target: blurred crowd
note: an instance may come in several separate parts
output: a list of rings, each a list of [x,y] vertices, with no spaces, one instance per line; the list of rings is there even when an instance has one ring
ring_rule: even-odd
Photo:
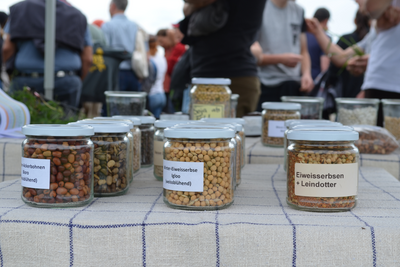
[[[109,5],[110,21],[96,20],[89,24],[84,14],[65,0],[56,0],[56,36],[54,98],[71,106],[83,108],[89,117],[105,115],[103,91],[145,91],[148,95],[147,108],[157,119],[161,113],[188,112],[187,108],[191,79],[195,77],[222,78],[231,78],[230,90],[240,96],[237,108],[237,117],[256,111],[261,111],[261,102],[280,102],[282,96],[325,96],[328,91],[336,97],[383,98],[400,98],[400,68],[396,67],[400,59],[400,0],[356,0],[359,7],[354,19],[355,30],[340,37],[336,45],[332,40],[333,34],[329,30],[330,11],[322,7],[315,11],[313,18],[306,19],[304,9],[293,0],[255,0],[250,4],[241,0],[185,0],[182,4],[185,17],[181,22],[171,22],[171,27],[152,33],[148,32],[125,12],[129,0],[111,0]],[[0,12],[2,73],[0,81],[0,87],[11,93],[27,87],[44,94],[44,28],[45,0],[25,0],[10,7],[9,13]]]

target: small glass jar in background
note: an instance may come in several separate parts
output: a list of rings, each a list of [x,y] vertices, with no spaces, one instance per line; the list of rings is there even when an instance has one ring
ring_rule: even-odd
[[[368,125],[377,126],[378,112],[380,101],[379,99],[369,99],[347,98],[336,98],[337,110],[337,121],[345,125]]]
[[[191,102],[190,103],[190,116],[191,120],[199,120],[202,118],[229,118],[231,115],[231,91],[228,86],[232,83],[230,79],[214,78],[193,78],[192,83],[193,87],[190,91]]]
[[[92,201],[93,197],[93,167],[92,163],[93,155],[93,144],[90,138],[94,133],[93,127],[82,125],[75,126],[69,125],[51,125],[47,124],[35,125],[25,125],[21,130],[26,137],[22,144],[21,172],[22,200],[27,204],[31,206],[48,208],[53,207],[74,207],[86,205]]]
[[[106,97],[107,112],[108,116],[124,115],[135,116],[142,116],[146,107],[146,103],[147,93],[143,92],[114,91],[105,91],[104,93]]]
[[[114,116],[115,118],[126,119],[132,118],[136,119],[140,119],[141,123],[142,124],[138,126],[141,132],[141,168],[147,168],[153,166],[154,134],[155,131],[154,126],[155,118],[151,116]]]
[[[160,120],[173,120],[183,121],[188,121],[190,119],[188,114],[180,114],[177,113],[173,114],[161,114],[160,116]]]
[[[238,102],[239,96],[240,98],[239,94],[232,94],[231,97],[231,116],[229,117],[234,118],[236,118],[236,113]]]
[[[320,120],[322,119],[322,115],[324,102],[325,99],[321,97],[296,96],[282,96],[281,99],[282,102],[296,103],[301,104],[301,119],[306,120]]]
[[[234,200],[233,165],[235,160],[234,145],[232,142],[235,136],[235,131],[229,128],[221,129],[211,128],[203,129],[197,128],[192,129],[188,128],[169,128],[165,129],[164,133],[166,140],[164,148],[164,167],[163,190],[164,202],[170,207],[179,209],[198,210],[213,210],[226,208],[230,206]],[[188,157],[190,152],[192,157]]]
[[[342,211],[346,211],[350,210],[356,206],[357,201],[359,166],[359,153],[354,143],[359,137],[358,133],[354,131],[334,130],[324,130],[320,129],[313,131],[301,131],[291,130],[288,134],[288,139],[291,143],[288,149],[287,193],[287,202],[290,207],[301,210],[327,212]]]
[[[267,146],[276,147],[283,147],[284,143],[284,134],[286,129],[285,124],[286,120],[300,119],[300,115],[301,105],[296,103],[269,102],[262,103],[263,112],[262,113],[262,141],[263,145]]]
[[[396,140],[400,140],[400,99],[382,99],[381,101],[383,106],[384,126],[396,139]]]
[[[170,127],[172,127],[178,124],[185,123],[185,121],[165,120],[157,120],[154,124],[155,129],[154,140],[154,157],[153,155],[154,161],[154,175],[157,180],[162,181],[163,179],[163,156],[164,152],[163,152],[165,140],[164,142],[164,129]]]

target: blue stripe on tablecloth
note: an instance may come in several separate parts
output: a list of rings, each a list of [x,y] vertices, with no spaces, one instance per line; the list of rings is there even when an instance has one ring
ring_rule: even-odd
[[[219,226],[218,217],[219,213],[217,209],[215,217],[215,226],[216,244],[216,267],[219,267],[220,265],[220,247],[219,230]]]
[[[251,164],[252,151],[254,148],[260,141],[258,141],[254,143],[250,148],[248,155],[248,164]]]
[[[2,220],[1,219],[1,218],[10,212],[14,210],[18,209],[26,204],[23,204],[17,207],[14,207],[7,211],[1,215],[0,216],[0,225]],[[1,247],[1,242],[0,244],[0,267],[3,267],[4,265],[4,261],[2,252]]]
[[[160,193],[154,202],[150,209],[145,216],[144,219],[142,223],[142,251],[143,267],[147,266],[146,265],[146,243],[145,228],[146,224],[145,224],[150,214],[154,208],[157,202],[163,194],[164,193]]]
[[[73,248],[73,231],[72,222],[79,214],[83,212],[87,209],[97,201],[97,199],[95,199],[88,205],[80,211],[73,216],[70,220],[68,225],[69,229],[69,235],[70,241],[69,239],[70,251],[70,267],[73,266],[74,259]]]
[[[397,198],[393,195],[380,187],[373,184],[369,181],[366,179],[361,170],[360,171],[361,177],[362,177],[364,181],[365,181],[372,186],[380,190],[386,194],[387,194],[397,201],[400,201],[400,199]]]
[[[296,227],[291,220],[285,210],[280,199],[274,184],[274,178],[278,172],[279,169],[281,165],[278,165],[278,166],[274,173],[271,177],[272,188],[274,189],[274,192],[279,202],[279,204],[286,218],[292,227],[293,237],[293,251],[292,262],[292,266],[296,266],[296,261],[297,253],[296,255],[297,250],[296,239]]]
[[[376,267],[377,255],[376,249],[375,234],[374,227],[371,226],[365,221],[351,211],[350,211],[352,215],[357,218],[357,219],[365,224],[365,226],[369,227],[370,229],[371,234],[372,248],[372,252],[373,266]]]
[[[15,181],[8,185],[4,187],[0,188],[0,191],[13,185],[17,183],[18,182],[20,181],[18,180]]]

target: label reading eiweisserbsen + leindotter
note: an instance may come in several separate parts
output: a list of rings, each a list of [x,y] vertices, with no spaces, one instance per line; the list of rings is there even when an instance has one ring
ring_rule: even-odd
[[[204,183],[203,179],[204,173],[204,162],[180,162],[164,160],[163,163],[163,188],[170,190],[192,192],[203,192]]]
[[[34,159],[21,157],[21,186],[25,187],[37,189],[50,189],[50,159]]]
[[[284,121],[279,121],[269,120],[268,123],[268,136],[270,137],[274,137],[283,138],[286,130],[285,123]]]
[[[357,195],[358,183],[358,163],[342,164],[339,165],[335,164],[331,165],[325,164],[309,164],[295,163],[295,195],[299,196],[316,197],[344,197]]]

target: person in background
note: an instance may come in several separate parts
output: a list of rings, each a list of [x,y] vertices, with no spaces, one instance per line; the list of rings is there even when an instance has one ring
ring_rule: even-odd
[[[156,67],[157,73],[155,82],[151,88],[148,96],[149,104],[149,108],[152,114],[158,119],[162,111],[166,104],[166,96],[164,92],[163,84],[165,76],[167,72],[167,61],[165,57],[159,53],[157,48],[158,44],[155,36],[149,36],[149,52],[150,60]]]
[[[255,111],[260,93],[260,84],[257,74],[256,60],[249,49],[256,39],[257,32],[261,26],[262,20],[262,16],[266,0],[253,0],[250,5],[247,1],[239,0],[220,1],[206,0],[185,0],[185,4],[184,9],[185,19],[180,22],[180,30],[185,36],[181,43],[190,45],[191,49],[190,57],[191,65],[191,76],[203,78],[229,78],[231,82],[230,88],[233,94],[240,94],[237,109],[237,116],[241,117],[251,112]],[[205,32],[201,35],[197,36],[190,34],[190,24],[191,17],[196,15],[196,12],[200,12],[205,7],[218,5],[223,4],[222,9],[228,13],[226,22],[221,25],[216,24],[217,28],[213,31]],[[218,22],[218,18],[214,21]]]
[[[314,85],[311,73],[311,63],[307,45],[306,28],[304,17],[304,10],[299,5],[292,1],[284,0],[271,0],[267,2],[264,10],[263,21],[258,42],[252,46],[253,53],[257,59],[259,67],[259,75],[261,82],[262,93],[257,108],[258,111],[262,111],[261,106],[263,102],[280,102],[281,96],[299,96],[303,93],[308,93],[312,90]]]
[[[109,22],[105,22],[102,26],[107,45],[115,49],[124,50],[130,53],[133,53],[135,49],[136,35],[139,28],[136,23],[128,19],[125,13],[128,4],[128,0],[112,0],[109,7],[109,11],[112,18]],[[120,63],[119,82],[119,89],[122,91],[141,91],[141,87],[139,79],[132,69],[131,60],[126,60]]]
[[[93,44],[98,44],[102,46],[106,46],[106,42],[104,34],[102,30],[101,29],[102,22],[99,27],[94,21],[92,24],[88,24],[89,29]],[[99,19],[98,21],[100,21]]]
[[[3,44],[3,36],[4,32],[3,30],[7,21],[8,17],[8,15],[4,12],[0,12],[0,51],[1,51]],[[3,89],[2,78],[2,61],[3,63],[1,52],[0,55],[0,88]]]
[[[10,88],[11,93],[22,89],[27,86],[40,93],[44,93],[44,46],[45,18],[36,16],[39,14],[45,14],[45,1],[22,1],[10,7],[10,16],[5,28],[6,38],[2,50],[4,63],[15,55],[15,67],[16,75],[13,77]],[[79,103],[81,93],[82,81],[87,74],[92,62],[92,48],[90,36],[88,31],[86,18],[80,11],[66,3],[60,1],[56,1],[57,25],[55,60],[54,99],[72,106],[77,107]]]
[[[328,70],[330,61],[327,55],[325,55],[323,51],[319,45],[313,34],[306,32],[307,39],[307,43],[311,61],[311,74],[314,81],[320,73],[323,73]],[[328,22],[330,18],[330,12],[325,8],[320,8],[315,11],[314,17],[318,20],[325,31],[329,30],[328,29]]]

